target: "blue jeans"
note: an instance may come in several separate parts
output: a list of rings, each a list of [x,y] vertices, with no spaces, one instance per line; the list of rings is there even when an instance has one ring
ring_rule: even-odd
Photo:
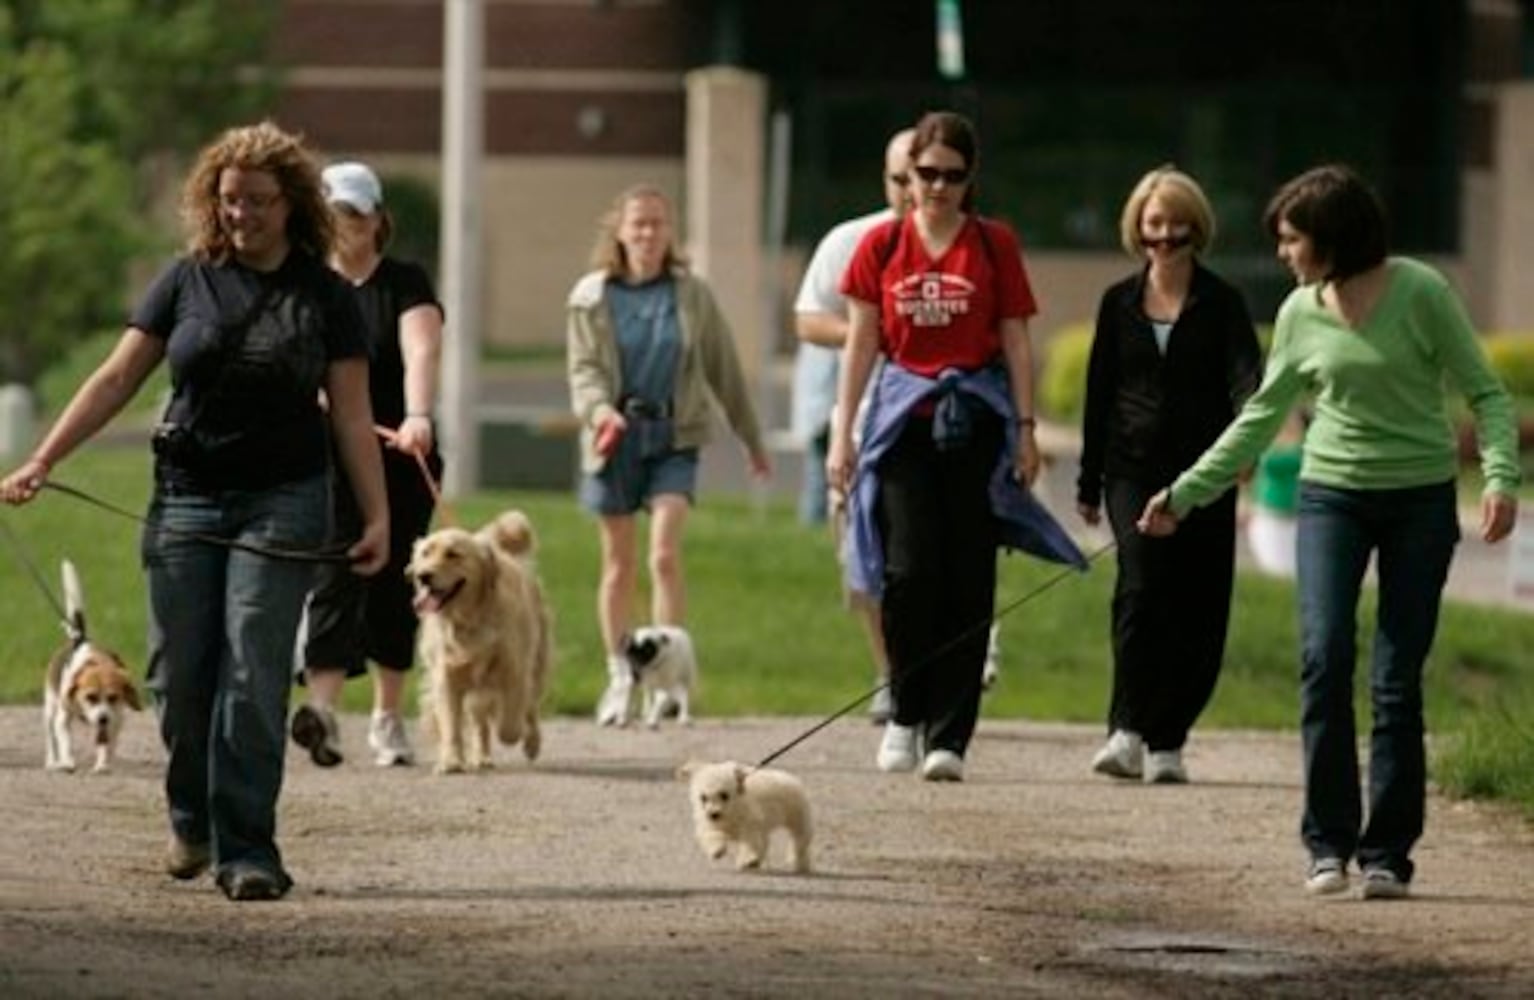
[[[286,718],[297,630],[305,597],[314,577],[314,564],[274,559],[162,531],[193,532],[267,546],[311,550],[325,541],[329,516],[326,481],[322,475],[259,491],[226,491],[214,495],[158,492],[151,503],[141,549],[149,593],[149,680],[168,757],[165,785],[171,829],[184,842],[209,845],[219,873],[233,865],[258,867],[280,879],[286,878],[275,842],[276,804],[283,776]]]
[[[1459,532],[1453,482],[1429,486],[1373,491],[1347,490],[1302,483],[1298,511],[1297,575],[1302,636],[1302,730],[1305,776],[1305,807],[1300,834],[1313,857],[1357,858],[1362,868],[1386,867],[1408,882],[1414,872],[1409,853],[1423,830],[1426,776],[1422,696],[1422,669],[1436,632],[1442,593]],[[1369,676],[1373,722],[1370,744],[1367,823],[1362,813],[1353,702],[1358,598],[1371,553],[1377,555],[1378,609]]]

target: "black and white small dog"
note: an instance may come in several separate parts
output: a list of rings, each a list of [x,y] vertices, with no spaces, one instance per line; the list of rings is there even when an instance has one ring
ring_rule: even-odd
[[[678,722],[683,725],[690,724],[690,699],[698,672],[693,643],[686,630],[677,626],[645,626],[635,630],[623,638],[623,653],[630,666],[635,684],[643,693],[642,713],[646,726],[656,729],[662,716],[672,704],[676,707]]]

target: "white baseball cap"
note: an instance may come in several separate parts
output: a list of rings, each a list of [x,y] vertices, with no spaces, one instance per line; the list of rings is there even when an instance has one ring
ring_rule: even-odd
[[[328,165],[322,172],[322,180],[327,200],[332,204],[339,203],[347,205],[364,214],[372,214],[383,201],[381,182],[372,169],[360,162],[350,161]]]

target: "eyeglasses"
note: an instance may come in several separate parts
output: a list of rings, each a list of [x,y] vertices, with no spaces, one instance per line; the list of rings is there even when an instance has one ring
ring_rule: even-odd
[[[218,200],[220,208],[226,210],[233,210],[237,208],[255,212],[263,212],[275,205],[283,196],[281,191],[266,193],[254,193],[241,195],[229,193],[219,193]]]
[[[949,186],[957,186],[967,182],[970,176],[968,168],[941,168],[929,166],[914,166],[913,171],[917,178],[927,184],[934,184],[941,180]]]
[[[910,176],[906,173],[892,173],[885,176],[887,180],[900,187],[907,187],[910,181]]]

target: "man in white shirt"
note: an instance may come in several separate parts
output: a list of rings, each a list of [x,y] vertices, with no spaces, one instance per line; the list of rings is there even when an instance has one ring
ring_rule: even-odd
[[[885,151],[883,186],[887,208],[840,223],[822,238],[812,255],[795,302],[795,329],[800,341],[796,357],[793,387],[793,430],[806,442],[805,479],[800,504],[801,519],[813,524],[827,518],[826,450],[840,367],[840,355],[848,334],[848,309],[839,283],[861,239],[876,225],[905,212],[908,207],[909,149],[914,130],[905,129],[892,137]],[[863,622],[881,682],[888,679],[888,665],[879,606],[866,595],[848,594],[849,600]],[[893,714],[888,686],[877,693],[869,713],[881,725]]]

